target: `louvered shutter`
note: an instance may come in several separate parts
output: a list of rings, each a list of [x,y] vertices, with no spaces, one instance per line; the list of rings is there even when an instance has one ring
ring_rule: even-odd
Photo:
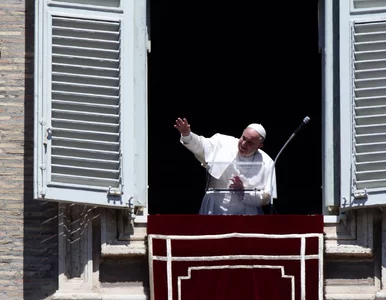
[[[35,84],[36,92],[35,107],[37,116],[35,130],[35,198],[45,200],[64,201],[115,207],[146,206],[147,188],[146,167],[146,52],[145,19],[146,13],[144,1],[72,0],[42,1],[37,1],[37,30]]]
[[[386,14],[380,11],[371,13],[367,12],[354,13],[354,8],[341,1],[340,32],[340,48],[341,116],[341,203],[342,208],[359,207],[364,206],[386,204]],[[381,7],[386,8],[386,4],[381,5],[381,1],[354,1],[354,5],[358,8],[364,5]]]

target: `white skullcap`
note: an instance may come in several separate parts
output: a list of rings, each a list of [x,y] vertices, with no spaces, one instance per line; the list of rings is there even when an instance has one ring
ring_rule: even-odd
[[[261,124],[253,123],[249,125],[248,124],[247,128],[251,128],[258,132],[263,139],[267,138],[266,137],[266,132],[264,128]]]

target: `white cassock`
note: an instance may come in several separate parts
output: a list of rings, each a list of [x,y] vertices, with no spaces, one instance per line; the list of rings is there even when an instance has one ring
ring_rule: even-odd
[[[269,204],[270,198],[263,198],[264,193],[272,195],[272,198],[277,198],[275,169],[273,160],[265,152],[260,149],[250,156],[244,157],[238,154],[238,139],[234,137],[221,134],[215,134],[210,138],[206,138],[192,133],[186,137],[181,137],[182,144],[191,151],[207,170],[209,178],[208,183],[207,190],[202,202],[199,214],[228,215],[250,215],[263,214],[261,206]],[[229,190],[230,179],[236,175],[240,177],[246,190],[244,191],[236,191]]]

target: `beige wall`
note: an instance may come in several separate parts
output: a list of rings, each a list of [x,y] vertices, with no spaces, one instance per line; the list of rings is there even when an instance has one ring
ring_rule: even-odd
[[[57,204],[33,201],[33,109],[33,76],[34,64],[33,59],[34,37],[34,0],[1,0],[0,5],[0,159],[0,299],[8,300],[17,299],[33,300],[50,298],[57,288],[57,266],[58,262],[57,235]]]
[[[34,119],[33,90],[34,0],[1,0],[0,5],[0,157],[0,186],[1,190],[0,205],[0,299],[24,299],[29,300],[50,299],[58,288],[58,205],[54,203],[41,202],[33,200],[33,133]],[[385,213],[377,210],[365,210],[350,215],[338,225],[333,224],[326,226],[326,245],[325,276],[327,299],[386,299],[386,293],[382,293],[382,275],[386,259],[385,242]],[[134,282],[141,282],[146,276],[147,267],[142,254],[141,259],[133,259],[129,256],[121,260],[122,252],[115,256],[114,251],[110,250],[112,257],[103,260],[100,266],[100,279],[104,288],[113,290],[119,281],[120,272],[131,275],[136,274]],[[100,223],[93,234],[96,249],[100,248]],[[106,223],[110,224],[116,217],[106,214]],[[93,263],[99,263],[101,253],[97,253]],[[122,267],[117,274],[117,265]],[[131,276],[127,281],[133,280]]]

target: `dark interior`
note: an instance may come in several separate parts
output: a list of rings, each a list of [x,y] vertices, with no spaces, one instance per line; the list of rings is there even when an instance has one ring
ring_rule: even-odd
[[[276,166],[278,198],[274,203],[275,214],[309,214],[322,213],[322,164],[321,149],[322,145],[321,124],[322,107],[321,96],[321,56],[318,45],[318,0],[308,1],[257,2],[205,2],[170,0],[150,0],[151,50],[149,60],[149,214],[196,214],[199,209],[205,186],[205,171],[191,153],[179,143],[179,132],[173,128],[176,117],[186,117],[195,133],[209,137],[218,132],[239,137],[248,123],[262,123],[267,131],[267,138],[263,149],[274,159],[284,145],[306,116],[310,117],[310,121],[288,144],[278,159]]]

